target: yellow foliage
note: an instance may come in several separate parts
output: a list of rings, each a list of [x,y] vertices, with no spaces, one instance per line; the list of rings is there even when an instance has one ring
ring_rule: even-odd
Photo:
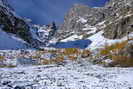
[[[38,56],[31,56],[32,59],[39,59],[40,58],[39,54]]]
[[[57,58],[48,60],[49,59],[41,59],[41,64],[50,64],[62,62],[64,61],[64,57],[63,56],[61,57],[62,56],[58,57]]]
[[[9,65],[5,67],[12,68],[17,67],[14,65]]]
[[[100,51],[100,55],[108,55],[109,54],[109,50],[103,49]]]
[[[133,66],[133,58],[127,56],[123,56],[115,55],[116,56],[112,56],[113,63],[116,64],[117,64],[123,67],[129,67]]]
[[[69,60],[73,60],[71,61],[77,60],[77,57],[73,56],[68,56]]]
[[[41,51],[37,51],[36,54],[37,55],[39,56],[43,54],[48,53],[48,50],[45,50]]]
[[[0,65],[0,68],[13,68],[17,66],[14,65]]]
[[[0,56],[0,61],[4,60],[5,57],[4,56]]]
[[[64,54],[67,55],[75,54],[79,54],[79,50],[76,48],[68,48],[64,49]]]
[[[111,59],[112,59],[112,65],[121,65],[119,66],[126,67],[133,66],[133,58],[126,56],[124,56],[120,54],[124,47],[125,48],[127,46],[128,42],[127,40],[119,43],[117,43],[110,45],[105,46],[105,48],[101,50],[100,51],[100,55],[106,56]]]
[[[113,53],[117,53],[116,54],[121,50],[127,45],[128,41],[122,41],[124,42],[117,43],[110,45],[106,45],[105,48],[100,51],[100,55],[109,55]]]
[[[48,53],[57,53],[57,50],[48,50]]]
[[[64,61],[64,57],[63,56],[59,56],[61,57],[57,57],[56,59],[53,59],[53,62],[58,63],[59,62],[63,62]]]
[[[41,62],[41,64],[51,64],[51,61],[46,59],[42,59]]]

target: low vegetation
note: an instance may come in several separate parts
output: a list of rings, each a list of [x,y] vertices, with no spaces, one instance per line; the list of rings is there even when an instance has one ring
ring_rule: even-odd
[[[129,40],[128,40],[113,44],[109,45],[104,45],[106,46],[102,49],[100,49],[98,54],[94,54],[88,49],[89,50],[83,49],[85,50],[74,48],[59,49],[47,50],[40,50],[32,52],[28,52],[17,54],[18,55],[11,57],[14,58],[30,58],[38,61],[39,65],[53,64],[65,62],[63,61],[66,60],[77,61],[77,59],[90,59],[90,61],[96,64],[106,65],[108,66],[112,66],[129,67],[133,66],[133,57],[131,52],[130,54],[132,55],[126,54],[125,48],[126,48],[130,40],[132,40],[133,40],[133,39],[131,39]],[[3,60],[5,60],[6,57],[4,56],[0,56],[0,58],[1,64]],[[133,49],[133,45],[130,46],[132,47],[128,47],[128,48]],[[108,59],[112,61],[108,62],[105,60]],[[50,55],[49,58],[46,58],[46,56],[47,56]],[[4,65],[0,65],[1,66],[3,66]]]
[[[105,48],[100,51],[100,55],[107,56],[107,55],[118,54],[119,52],[120,51],[127,45],[128,41],[122,41],[124,42],[117,43],[110,45],[106,45]]]
[[[37,60],[39,65],[52,64],[61,63],[65,61],[63,60],[68,60],[75,61],[80,57],[85,58],[89,57],[91,54],[92,53],[88,50],[83,50],[75,48],[67,48],[65,49],[61,49],[45,50],[41,50],[30,52],[26,51],[28,52],[24,52],[17,54],[16,55],[16,56],[10,55],[11,56],[12,56],[12,58],[10,59],[8,60],[11,60],[13,58],[13,59],[22,59],[22,58],[26,59],[30,59],[32,61]],[[0,56],[0,61],[6,60],[5,59],[4,60],[5,56]],[[7,55],[7,61],[8,59],[9,55]],[[4,65],[0,65],[1,67]],[[48,58],[46,57],[49,56]]]
[[[71,55],[76,54],[76,55],[80,54],[80,50],[76,48],[67,48],[63,50],[63,54],[66,55]]]
[[[53,64],[65,62],[63,61],[66,60],[76,61],[78,59],[92,59],[89,61],[91,61],[97,64],[98,62],[98,64],[112,66],[129,67],[133,66],[133,58],[132,56],[125,53],[126,52],[125,49],[127,46],[129,42],[129,40],[125,40],[127,41],[124,41],[117,43],[109,45],[104,45],[106,46],[102,49],[100,49],[99,54],[96,54],[92,56],[93,53],[89,50],[83,50],[75,48],[58,49],[50,50],[41,50],[40,52],[40,50],[33,52],[26,52],[21,54],[21,53],[16,55],[16,56],[11,57],[13,58],[30,58],[36,60],[37,60],[40,65]],[[4,56],[0,56],[0,62],[2,63],[4,59],[8,57]],[[50,57],[49,58],[45,58],[45,56],[48,54],[50,54]],[[110,59],[111,61],[110,63],[106,62],[106,59]],[[133,49],[133,45],[130,46],[132,47],[128,47],[128,48]],[[1,68],[4,65],[0,65]],[[132,40],[133,40],[133,39],[129,39]],[[130,54],[132,54],[131,52]]]
[[[0,61],[3,61],[5,57],[4,56],[0,56]]]
[[[129,39],[129,40],[124,41],[110,45],[106,45],[103,49],[100,50],[100,56],[103,56],[107,58],[105,59],[111,59],[112,61],[113,62],[109,63],[109,67],[110,66],[114,67],[113,66],[128,67],[132,67],[133,65],[133,57],[126,53],[128,51],[125,50],[128,45],[128,42],[133,39]],[[132,47],[132,49],[129,50],[132,50],[133,49]],[[133,47],[133,45],[131,46]]]

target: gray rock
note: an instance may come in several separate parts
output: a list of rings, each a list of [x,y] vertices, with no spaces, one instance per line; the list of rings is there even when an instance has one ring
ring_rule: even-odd
[[[66,15],[64,21],[64,22],[60,27],[57,33],[56,38],[63,39],[68,37],[69,36],[68,34],[74,35],[71,33],[77,34],[81,34],[89,36],[93,35],[94,34],[88,35],[82,30],[85,26],[87,24],[92,26],[96,26],[99,23],[103,21],[105,21],[106,28],[99,28],[98,31],[103,30],[104,30],[104,37],[112,39],[116,39],[121,38],[127,35],[127,33],[133,32],[133,1],[131,0],[110,0],[104,7],[92,8],[89,7],[85,5],[79,4],[75,4]],[[88,21],[85,23],[81,23],[83,22],[78,21],[80,17]]]
[[[72,33],[80,35],[78,34],[85,34],[86,32],[82,30],[85,26],[85,24],[91,25],[93,26],[97,24],[99,22],[103,21],[105,17],[103,11],[102,13],[103,8],[91,8],[85,5],[79,4],[75,4],[66,15],[65,18],[64,23],[60,26],[56,36],[56,38],[60,38],[61,39],[65,38],[69,36],[68,34],[72,34]],[[80,18],[82,18],[86,20],[86,22],[82,23],[84,22],[79,21]]]

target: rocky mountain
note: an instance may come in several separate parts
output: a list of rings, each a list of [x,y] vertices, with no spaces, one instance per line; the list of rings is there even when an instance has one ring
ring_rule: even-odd
[[[125,36],[131,32],[133,31],[133,12],[133,1],[131,0],[111,0],[103,7],[99,7],[91,8],[87,6],[79,4],[74,5],[66,15],[65,18],[64,23],[60,28],[58,34],[63,35],[59,37],[61,38],[59,39],[64,39],[64,38],[69,36],[68,34],[74,34],[80,35],[82,34],[84,35],[83,38],[87,36],[88,37],[93,34],[86,34],[86,33],[91,30],[89,28],[90,26],[92,27],[96,27],[98,29],[97,32],[101,30],[104,30],[104,34],[103,32],[104,37],[111,39],[119,39]],[[98,23],[103,22],[104,24],[106,26],[102,27],[99,25],[104,25]],[[88,28],[88,31],[84,31],[84,28]],[[67,34],[65,33],[69,33]]]
[[[13,34],[15,34],[13,35],[17,37],[15,38],[21,39],[26,42],[27,45],[30,45],[27,47],[39,48],[40,46],[44,46],[49,42],[47,41],[51,38],[49,37],[50,35],[47,37],[43,37],[47,35],[41,36],[38,35],[41,30],[45,30],[43,31],[44,33],[42,34],[49,34],[49,31],[51,35],[53,33],[47,29],[50,29],[51,31],[52,27],[50,28],[43,28],[43,26],[39,28],[34,27],[34,25],[30,23],[29,23],[28,19],[23,18],[17,15],[12,8],[8,3],[7,0],[0,0],[0,27],[2,30],[3,31],[10,34],[10,33]]]

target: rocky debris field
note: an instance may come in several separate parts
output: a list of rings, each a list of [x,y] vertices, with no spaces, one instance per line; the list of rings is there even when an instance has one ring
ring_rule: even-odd
[[[110,68],[105,68],[97,65],[93,65],[88,62],[84,61],[81,62],[81,61],[74,62],[70,61],[65,61],[64,63],[48,65],[40,66],[33,66],[25,67],[21,66],[14,68],[1,68],[0,71],[0,89],[133,89],[133,78],[132,76],[133,72],[133,68],[114,68],[116,67]]]

